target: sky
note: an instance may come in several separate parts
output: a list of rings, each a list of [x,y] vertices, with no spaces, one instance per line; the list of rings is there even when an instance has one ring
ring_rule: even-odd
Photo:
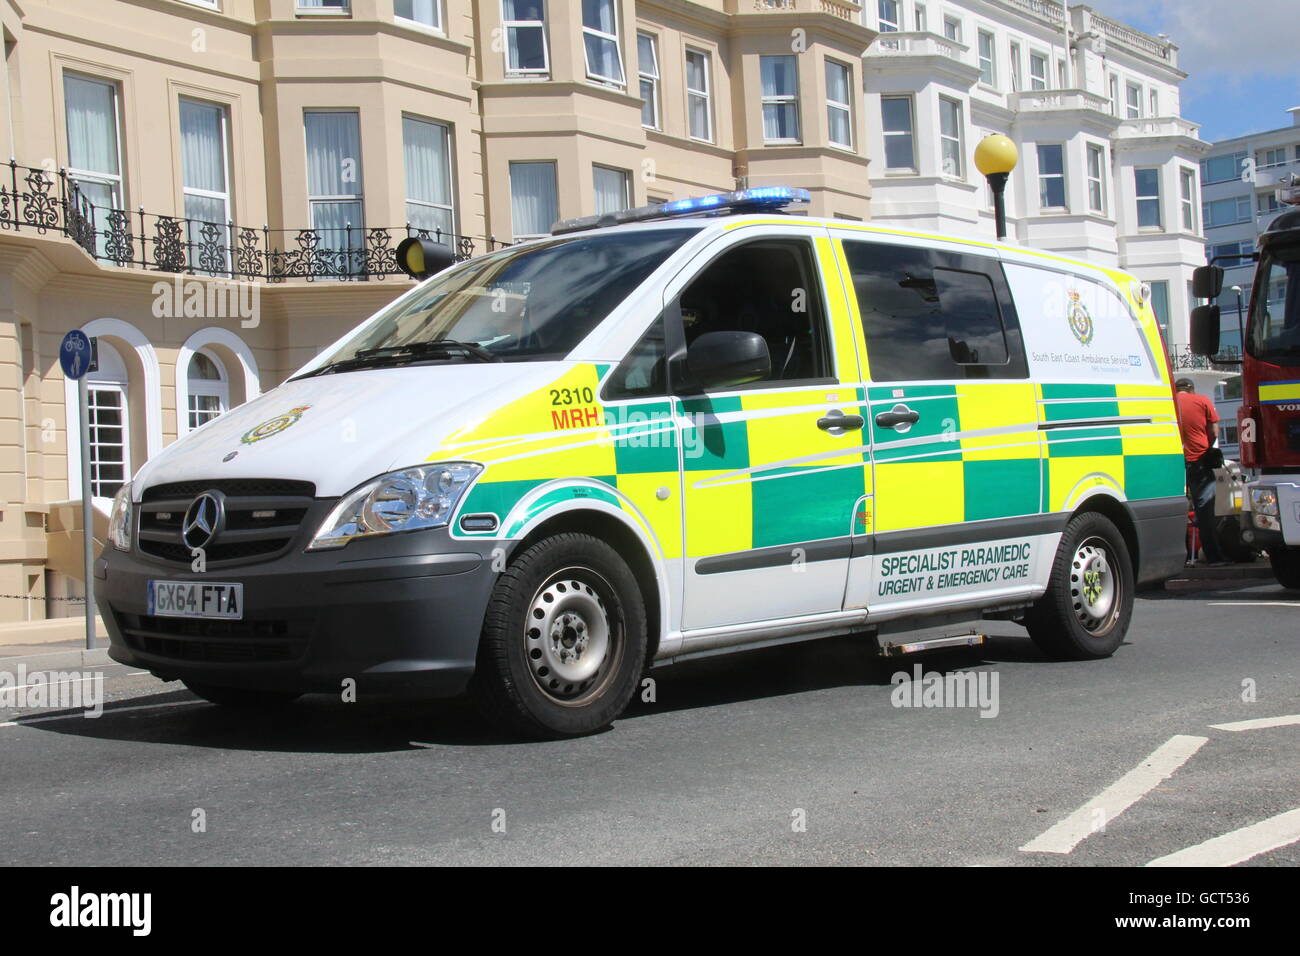
[[[1209,142],[1290,125],[1291,119],[1285,109],[1300,105],[1300,2],[1292,0],[1080,0],[1100,12],[1153,35],[1166,32],[1178,47],[1178,66],[1190,75],[1182,85],[1181,116],[1201,125],[1201,137]]]

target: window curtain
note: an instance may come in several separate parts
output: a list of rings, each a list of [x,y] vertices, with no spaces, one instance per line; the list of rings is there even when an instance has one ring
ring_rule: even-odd
[[[115,90],[111,84],[66,74],[64,82],[69,158],[70,166],[79,170],[117,176],[120,172],[118,160],[118,142],[114,104]]]
[[[217,106],[181,99],[180,104],[180,122],[183,184],[186,189],[226,194],[227,190],[223,134],[223,110]],[[227,217],[226,202],[221,198],[188,194],[185,197],[185,215],[190,218],[225,224]]]
[[[328,196],[361,195],[361,150],[358,115],[354,112],[306,112],[305,117],[308,166],[308,187],[310,196]]]
[[[395,0],[395,12],[396,16],[431,26],[437,26],[437,15],[436,0]]]
[[[618,170],[596,166],[594,170],[595,210],[598,215],[619,211],[628,207],[627,190],[627,177],[625,172]]]
[[[515,237],[546,234],[558,218],[558,208],[555,164],[551,162],[510,163],[512,214]]]
[[[412,226],[419,229],[449,233],[453,232],[451,211],[438,206],[451,206],[453,202],[451,190],[449,136],[449,129],[442,124],[403,117],[404,154],[407,186],[407,217]]]
[[[797,95],[797,86],[795,56],[765,56],[760,58],[762,97]],[[799,138],[797,102],[765,104],[763,108],[764,124],[764,137],[768,140],[791,140]]]

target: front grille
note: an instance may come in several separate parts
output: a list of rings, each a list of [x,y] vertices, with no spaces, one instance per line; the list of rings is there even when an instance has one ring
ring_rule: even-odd
[[[117,614],[118,623],[126,643],[132,649],[152,656],[174,660],[220,663],[253,662],[257,663],[290,662],[300,659],[307,649],[310,622],[285,620],[233,621],[172,618],[146,615]]]
[[[225,522],[215,539],[204,549],[207,565],[226,566],[273,558],[288,549],[313,503],[314,487],[310,482],[269,479],[227,479],[223,480],[181,482],[155,486],[144,491],[139,511],[137,538],[141,552],[166,561],[189,565],[193,557],[181,534],[184,517],[195,498],[205,491],[219,491],[225,500]]]

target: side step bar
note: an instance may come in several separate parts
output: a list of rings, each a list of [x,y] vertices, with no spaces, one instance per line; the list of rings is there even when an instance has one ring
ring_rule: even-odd
[[[908,642],[880,645],[880,652],[882,656],[896,656],[942,648],[978,646],[986,642],[986,634],[966,634],[950,636],[938,637]]]

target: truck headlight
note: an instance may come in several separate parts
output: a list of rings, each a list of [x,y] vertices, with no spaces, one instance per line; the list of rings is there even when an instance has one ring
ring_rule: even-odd
[[[370,481],[344,496],[321,525],[307,550],[318,550],[343,547],[352,539],[383,534],[441,527],[446,525],[464,493],[482,470],[482,465],[464,462],[451,462],[419,466],[388,473]]]
[[[123,551],[131,551],[132,504],[131,497],[131,483],[127,482],[121,487],[114,497],[109,520],[107,537],[112,546]]]
[[[1251,496],[1252,510],[1259,514],[1277,516],[1279,512],[1277,492],[1275,488],[1254,488],[1250,491]]]

